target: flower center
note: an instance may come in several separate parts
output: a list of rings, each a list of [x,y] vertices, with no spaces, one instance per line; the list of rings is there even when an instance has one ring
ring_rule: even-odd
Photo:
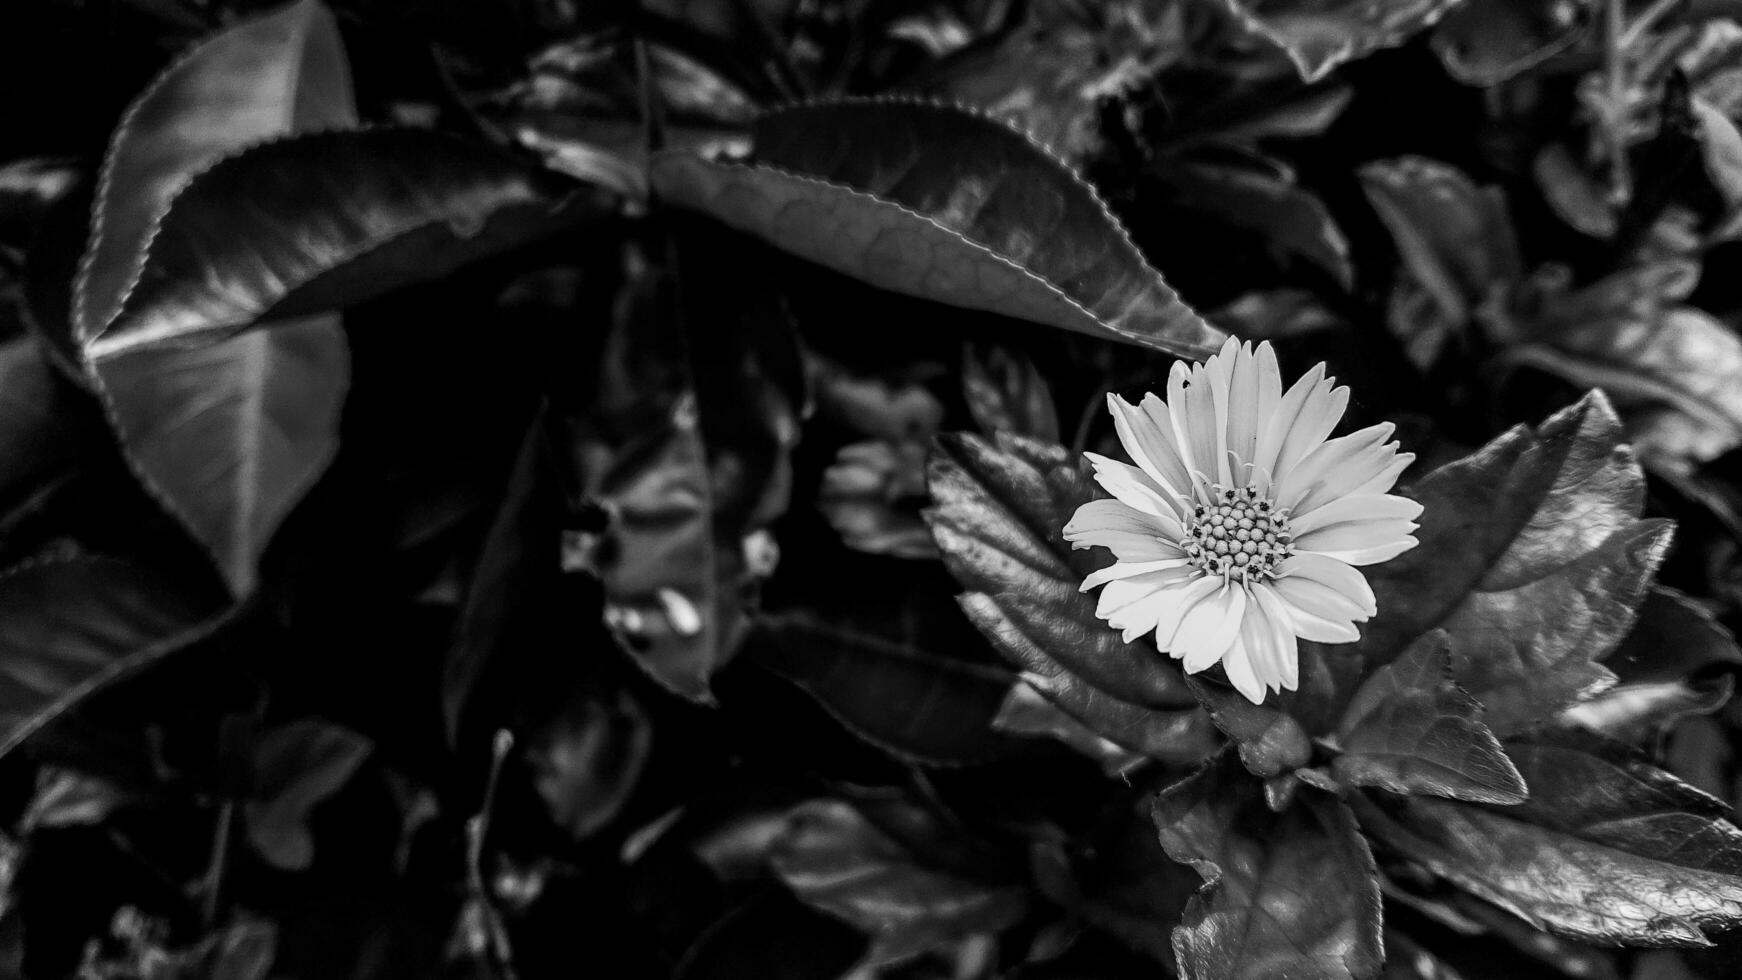
[[[1293,553],[1292,540],[1286,511],[1275,507],[1271,500],[1261,497],[1255,487],[1227,488],[1215,484],[1211,489],[1211,502],[1198,504],[1186,525],[1186,538],[1181,542],[1189,560],[1206,573],[1249,580],[1274,577],[1276,567]]]

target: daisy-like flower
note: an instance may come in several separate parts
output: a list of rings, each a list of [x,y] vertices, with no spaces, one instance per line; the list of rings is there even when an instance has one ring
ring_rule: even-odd
[[[1104,586],[1096,613],[1130,642],[1147,632],[1192,675],[1220,662],[1234,687],[1256,704],[1271,690],[1296,689],[1299,675],[1297,638],[1335,644],[1359,639],[1356,625],[1376,614],[1375,596],[1358,567],[1383,562],[1415,546],[1419,503],[1387,493],[1415,456],[1398,452],[1390,422],[1328,440],[1348,404],[1348,388],[1334,387],[1320,363],[1284,393],[1276,357],[1269,344],[1240,345],[1231,339],[1203,364],[1174,364],[1164,400],[1151,393],[1137,407],[1112,394],[1108,399],[1119,439],[1136,466],[1089,453],[1098,483],[1114,497],[1082,504],[1063,531],[1075,548],[1109,547],[1118,561],[1086,578],[1082,591]]]

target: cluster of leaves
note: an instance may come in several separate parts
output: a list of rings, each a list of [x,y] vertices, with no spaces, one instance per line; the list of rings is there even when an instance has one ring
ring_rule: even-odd
[[[26,0],[0,12],[0,172],[0,782],[0,976],[113,978],[390,976],[775,978],[1720,977],[1740,970],[1742,714],[1726,705],[1742,656],[1726,624],[1742,621],[1742,297],[1742,27],[1721,4],[1608,0],[977,0],[375,4]],[[1258,705],[1105,627],[1078,584],[1109,555],[1069,549],[1059,531],[1095,487],[1079,451],[1117,451],[1103,398],[1153,388],[1175,358],[1204,357],[1227,335],[1274,340],[1290,375],[1321,359],[1356,391],[1348,426],[1392,419],[1422,461],[1401,490],[1425,504],[1418,548],[1369,572],[1380,612],[1353,645],[1302,644],[1301,688]]]

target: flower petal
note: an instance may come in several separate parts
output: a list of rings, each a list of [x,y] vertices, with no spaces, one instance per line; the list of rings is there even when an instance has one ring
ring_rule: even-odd
[[[1147,413],[1115,394],[1109,393],[1107,398],[1117,434],[1122,444],[1135,463],[1163,491],[1161,497],[1170,504],[1173,516],[1180,517],[1187,513],[1181,498],[1192,490],[1191,481],[1178,479],[1185,471],[1170,440]]]
[[[1297,514],[1304,514],[1330,500],[1348,493],[1355,487],[1378,475],[1395,456],[1396,446],[1385,444],[1396,428],[1392,423],[1382,423],[1320,444],[1287,472],[1277,474],[1274,498],[1277,504]]]
[[[1175,602],[1159,616],[1155,628],[1155,637],[1158,649],[1166,652],[1171,650],[1184,618],[1197,604],[1213,594],[1224,585],[1218,577],[1202,575],[1177,588],[1174,594]]]
[[[1215,664],[1232,645],[1238,634],[1246,603],[1246,591],[1240,586],[1226,584],[1206,598],[1197,603],[1185,616],[1175,637],[1171,653],[1184,661],[1183,667],[1186,673],[1195,674]]]
[[[1291,610],[1300,610],[1323,619],[1339,622],[1363,621],[1368,618],[1363,604],[1332,587],[1307,577],[1296,575],[1276,578],[1272,585]]]
[[[1166,492],[1138,468],[1094,453],[1085,453],[1095,471],[1095,479],[1106,491],[1125,504],[1148,515],[1171,540],[1178,540],[1184,532],[1176,517],[1178,513],[1176,504],[1166,496]]]
[[[1157,629],[1160,623],[1177,623],[1188,603],[1195,602],[1197,598],[1191,590],[1192,586],[1203,578],[1194,569],[1184,573],[1163,579],[1159,578],[1148,594],[1118,610],[1107,618],[1108,626],[1121,631],[1123,641],[1129,643],[1145,633]]]
[[[1231,336],[1224,344],[1220,353],[1207,359],[1202,370],[1212,409],[1212,445],[1217,467],[1217,479],[1225,486],[1234,485],[1234,475],[1228,459],[1228,441],[1232,374],[1239,346]]]
[[[1254,667],[1267,684],[1283,690],[1294,690],[1298,688],[1299,670],[1298,644],[1293,625],[1284,603],[1268,583],[1259,583],[1252,588],[1253,603],[1248,605],[1248,617],[1256,610],[1262,615],[1260,621],[1268,633],[1268,640],[1255,655]]]
[[[1310,390],[1297,418],[1280,444],[1272,473],[1277,484],[1285,484],[1289,471],[1312,451],[1324,443],[1344,414],[1349,397],[1349,389],[1345,387],[1332,387],[1331,379],[1325,379]]]
[[[1166,571],[1190,566],[1190,561],[1183,557],[1146,561],[1118,561],[1087,576],[1081,585],[1079,591],[1086,592],[1105,584],[1155,572]]]
[[[1395,457],[1388,461],[1378,473],[1363,483],[1351,488],[1348,492],[1352,494],[1383,493],[1392,489],[1401,475],[1416,458],[1415,453],[1398,453]]]
[[[1291,630],[1298,638],[1321,643],[1345,643],[1357,641],[1361,636],[1353,622],[1347,619],[1328,619],[1294,604],[1281,589],[1272,589],[1285,614]]]
[[[1254,464],[1257,469],[1269,477],[1272,486],[1276,482],[1278,456],[1286,438],[1294,426],[1311,393],[1321,384],[1325,366],[1321,363],[1313,367],[1282,395],[1261,425]]]
[[[1246,642],[1246,629],[1243,623],[1242,633],[1222,659],[1222,663],[1229,682],[1253,704],[1262,704],[1268,692],[1268,686],[1256,673],[1253,659]],[[1245,622],[1252,622],[1250,615]]]
[[[1167,532],[1155,516],[1139,511],[1116,499],[1102,499],[1088,502],[1080,506],[1063,530],[1063,537],[1079,550],[1098,546],[1109,548],[1120,561],[1151,561],[1177,557],[1184,553],[1166,536]]]
[[[1280,578],[1297,577],[1315,582],[1340,594],[1356,606],[1361,612],[1360,619],[1370,619],[1377,611],[1376,598],[1365,576],[1347,563],[1315,553],[1297,553],[1278,565],[1277,573]]]
[[[1423,508],[1417,501],[1394,495],[1372,494],[1345,496],[1321,506],[1301,517],[1290,519],[1290,529],[1298,538],[1320,529],[1344,523],[1389,520],[1413,521],[1421,515]]]
[[[1234,349],[1229,377],[1229,392],[1227,402],[1227,449],[1236,456],[1241,463],[1250,464],[1256,454],[1261,390],[1260,366],[1248,346],[1242,346]],[[1249,478],[1242,472],[1233,475],[1244,483]]]
[[[1169,407],[1161,398],[1152,392],[1146,394],[1141,404],[1141,410],[1146,415],[1165,444],[1166,452],[1157,454],[1161,457],[1152,459],[1161,470],[1169,485],[1180,491],[1188,500],[1194,496],[1197,480],[1186,461],[1175,435],[1175,430]]]
[[[1386,520],[1343,522],[1312,531],[1297,538],[1294,543],[1297,552],[1313,552],[1354,565],[1368,565],[1388,560],[1416,546],[1418,542],[1411,534],[1418,526],[1412,520]]]

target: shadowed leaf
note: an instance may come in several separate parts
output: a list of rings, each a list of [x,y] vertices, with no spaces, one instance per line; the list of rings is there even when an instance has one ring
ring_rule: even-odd
[[[932,868],[849,803],[838,800],[816,800],[797,807],[769,856],[776,875],[805,903],[853,925],[871,937],[868,962],[878,964],[905,959],[968,933],[1001,931],[1021,917],[1027,905],[1025,890],[1014,885],[983,882],[953,870]],[[897,814],[902,820],[927,821],[915,810],[911,815]]]
[[[668,201],[693,208],[805,258],[891,291],[1198,357],[1212,353],[1223,336],[1184,304],[1147,263],[1092,188],[1048,151],[1009,126],[968,110],[914,101],[847,100],[804,104],[767,113],[754,126],[756,162],[716,162],[681,153],[662,154],[652,164],[653,187]]]
[[[107,558],[77,557],[30,562],[0,576],[0,708],[0,755],[9,752],[86,697],[113,682],[146,667],[203,636],[221,607],[214,597],[175,588],[164,571]]]
[[[131,465],[143,481],[206,550],[236,597],[248,595],[256,583],[258,562],[284,518],[321,475],[337,451],[338,421],[349,379],[349,357],[345,335],[334,317],[321,316],[276,325],[272,330],[246,334],[196,349],[144,349],[105,359],[93,365]]]
[[[1383,845],[1539,927],[1583,942],[1656,946],[1707,946],[1702,928],[1730,928],[1742,922],[1742,831],[1728,821],[1728,807],[1661,771],[1641,763],[1611,762],[1568,744],[1508,743],[1507,750],[1531,790],[1530,800],[1514,806],[1492,807],[1428,798],[1358,797],[1362,826]]]
[[[1341,64],[1380,49],[1401,44],[1439,20],[1458,0],[1241,0],[1226,0],[1230,8],[1248,27],[1284,49],[1306,81],[1316,81]]]
[[[1668,728],[1684,716],[1712,712],[1728,700],[1734,685],[1731,672],[1709,677],[1717,667],[1742,667],[1742,654],[1732,633],[1714,619],[1711,613],[1677,591],[1656,586],[1640,607],[1635,627],[1604,664],[1618,675],[1618,684],[1595,698],[1566,709],[1561,718],[1620,741],[1638,742]]]
[[[1208,725],[1177,667],[1145,643],[1127,644],[1095,616],[1095,599],[1078,591],[1083,577],[1103,562],[1087,552],[1073,552],[1060,533],[1079,504],[1102,495],[1065,449],[1000,433],[994,441],[963,433],[940,436],[928,470],[933,506],[926,514],[949,571],[966,590],[959,600],[971,620],[1038,690],[1099,734],[1132,751],[1176,761],[1196,760],[1208,750]]]
[[[1450,74],[1470,85],[1492,86],[1538,66],[1577,43],[1589,20],[1584,5],[1556,0],[1466,0],[1445,16],[1435,29],[1430,43]]]
[[[371,742],[354,731],[313,719],[302,719],[264,733],[255,748],[254,769],[256,774],[251,796],[243,810],[250,842],[267,862],[282,870],[306,870],[314,858],[314,840],[307,822],[314,808],[344,787],[374,748]]]
[[[834,627],[797,614],[765,617],[759,627],[768,642],[756,645],[755,661],[805,690],[846,727],[872,743],[903,758],[926,764],[958,765],[984,763],[1021,752],[1022,744],[992,729],[1012,677],[1007,670],[964,661]]]
[[[970,411],[978,425],[988,435],[1003,431],[1045,442],[1058,442],[1060,438],[1057,409],[1048,384],[1032,361],[1016,348],[970,341],[964,348],[963,371],[963,391]]]
[[[1189,904],[1172,942],[1183,975],[1194,980],[1307,980],[1313,978],[1353,980],[1376,976],[1384,960],[1379,887],[1374,861],[1347,805],[1336,797],[1308,789],[1280,814],[1267,807],[1260,787],[1229,750],[1194,775],[1165,790],[1156,800],[1153,817],[1168,856],[1197,870],[1206,882]]]

